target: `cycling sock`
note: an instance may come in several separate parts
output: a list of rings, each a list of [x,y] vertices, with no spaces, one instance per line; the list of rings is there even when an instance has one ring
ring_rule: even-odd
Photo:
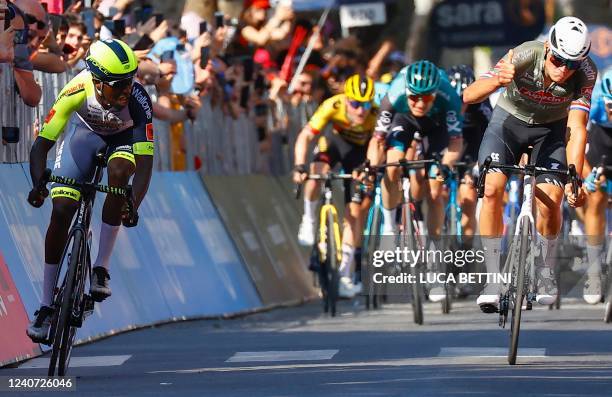
[[[587,249],[587,257],[589,266],[586,273],[597,275],[601,273],[601,253],[603,249],[603,245],[601,244],[597,245],[593,245],[587,244],[586,251]]]
[[[53,297],[53,292],[55,285],[55,281],[56,275],[58,268],[58,264],[51,264],[45,263],[44,266],[43,292],[41,302],[41,306],[46,306],[50,307],[52,303]]]
[[[553,268],[555,264],[556,254],[556,247],[558,240],[556,235],[552,240],[542,236],[538,233],[538,241],[540,245],[541,249],[541,255],[543,259],[543,265],[547,267]]]
[[[312,201],[305,199],[304,200],[304,218],[305,222],[307,220],[311,222],[315,222],[315,214],[317,205],[317,201]]]
[[[484,257],[486,269],[487,273],[498,273],[500,270],[500,265],[501,237],[482,237],[482,243],[484,251]]]
[[[397,208],[390,209],[387,209],[383,207],[382,206],[383,222],[383,230],[389,232],[395,229],[395,224]]]
[[[103,222],[102,222],[100,234],[100,240],[98,254],[97,258],[93,267],[97,267],[102,266],[108,271],[110,266],[110,258],[118,233],[120,229],[120,225],[116,226],[109,225]]]
[[[339,272],[341,277],[350,277],[351,271],[351,266],[355,256],[355,248],[347,243],[342,243],[342,256],[341,263],[339,268]]]

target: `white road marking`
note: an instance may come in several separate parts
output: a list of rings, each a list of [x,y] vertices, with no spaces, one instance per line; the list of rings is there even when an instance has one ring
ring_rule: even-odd
[[[504,347],[442,347],[437,357],[506,357],[508,353],[508,348]],[[518,358],[525,357],[546,357],[546,348],[518,348]]]
[[[132,355],[115,355],[113,356],[99,356],[77,357],[72,357],[70,360],[69,367],[73,368],[78,367],[96,367],[119,366],[125,363]],[[50,357],[41,357],[30,360],[17,368],[22,369],[33,369],[48,368]]]
[[[301,361],[324,360],[330,360],[339,350],[317,350],[295,351],[271,351],[249,352],[236,352],[233,356],[226,360],[226,362],[267,362],[290,361]]]

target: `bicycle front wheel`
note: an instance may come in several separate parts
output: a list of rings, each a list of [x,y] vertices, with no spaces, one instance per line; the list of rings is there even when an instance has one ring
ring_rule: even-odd
[[[362,260],[362,275],[366,269],[365,273],[368,278],[367,282],[368,292],[365,297],[366,303],[366,309],[370,309],[370,305],[376,310],[380,304],[379,294],[380,296],[380,286],[373,281],[374,270],[373,263],[374,252],[379,248],[380,242],[380,228],[381,218],[380,209],[373,205],[372,211],[374,211],[369,229],[369,233],[366,237],[366,252]]]
[[[413,281],[411,284],[412,305],[414,322],[419,325],[423,325],[423,299],[422,286],[420,282],[420,273],[418,264],[410,264],[410,272],[413,277]],[[409,204],[402,204],[402,231],[400,237],[400,246],[402,250],[405,246],[410,251],[416,251],[416,246],[415,231],[413,226],[411,209],[410,209]]]
[[[71,324],[71,320],[73,308],[75,284],[78,265],[81,257],[84,238],[82,231],[76,230],[72,237],[72,247],[68,269],[66,273],[60,293],[61,301],[59,307],[58,319],[54,334],[52,353],[49,369],[49,376],[54,376],[56,362],[59,376],[64,376],[68,366],[74,336],[76,331]]]
[[[337,255],[338,249],[335,238],[335,221],[333,212],[328,210],[327,217],[327,256],[326,261],[327,273],[327,302],[332,317],[336,315],[336,308],[338,297],[339,279]]]
[[[530,223],[524,218],[521,222],[521,232],[519,258],[518,263],[516,261],[513,267],[514,271],[514,284],[512,293],[514,296],[512,300],[513,302],[511,322],[510,345],[508,355],[508,363],[513,366],[516,362],[518,348],[521,316],[522,305],[525,294],[525,270],[527,259],[527,255],[530,242]]]

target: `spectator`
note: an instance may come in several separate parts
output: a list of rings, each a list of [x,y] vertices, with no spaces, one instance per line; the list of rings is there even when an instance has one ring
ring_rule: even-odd
[[[63,52],[67,55],[67,62],[70,67],[75,68],[79,71],[85,68],[84,58],[91,43],[91,39],[87,35],[87,28],[78,15],[74,14],[64,14],[68,22],[68,30],[63,48]]]
[[[14,36],[13,28],[10,26],[5,32],[4,27],[4,19],[5,13],[8,9],[8,4],[7,6],[6,0],[0,0],[0,63],[6,63],[13,62],[14,54],[14,50],[13,46]]]

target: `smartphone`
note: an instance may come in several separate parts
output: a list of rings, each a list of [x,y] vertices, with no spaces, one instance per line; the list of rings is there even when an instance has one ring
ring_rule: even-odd
[[[200,62],[199,64],[200,68],[204,69],[207,65],[209,60],[210,53],[210,49],[207,45],[206,47],[202,47],[200,50]]]
[[[113,32],[116,37],[119,38],[123,37],[125,34],[125,29],[126,25],[125,23],[125,19],[118,19],[113,21]]]
[[[143,5],[143,6],[140,12],[140,16],[142,23],[146,23],[147,21],[153,17],[153,12],[154,10],[152,6],[148,5]]]
[[[254,62],[252,58],[245,58],[243,62],[243,78],[245,82],[251,82],[253,78],[254,66]]]
[[[155,14],[153,14],[155,18],[156,27],[160,25],[163,22],[164,18],[163,14],[157,13]]]
[[[95,28],[94,24],[95,12],[92,8],[82,11],[82,19],[84,24],[85,24],[87,32],[87,36],[93,39],[95,36],[96,31]]]
[[[4,127],[3,125],[2,130],[2,139],[8,143],[19,143],[20,133],[19,127]]]
[[[185,44],[181,43],[178,43],[176,46],[176,51],[181,51],[181,52],[186,50]]]
[[[217,28],[225,26],[224,25],[224,14],[221,12],[215,12],[214,17],[215,15],[215,24]]]
[[[93,2],[93,0],[84,0],[83,4],[85,8],[92,8]]]
[[[161,62],[164,62],[175,59],[174,58],[174,51],[170,50],[166,50],[168,51],[165,51],[161,54],[160,59]]]
[[[248,103],[250,91],[250,85],[246,85],[242,87],[240,95],[240,106],[245,109],[248,107]]]
[[[201,35],[206,32],[207,32],[208,28],[207,23],[207,21],[201,21],[199,27],[199,31],[200,35]]]
[[[6,30],[10,27],[11,19],[15,16],[13,15],[11,16],[10,8],[7,8],[4,12],[4,30]]]

